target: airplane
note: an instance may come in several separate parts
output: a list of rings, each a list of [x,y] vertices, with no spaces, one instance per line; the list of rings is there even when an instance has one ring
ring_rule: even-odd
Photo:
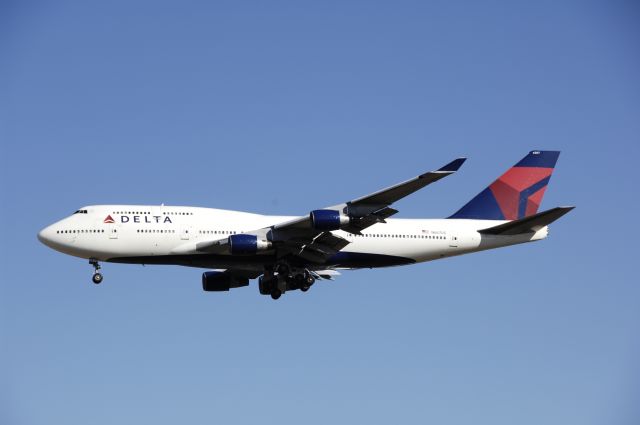
[[[96,285],[103,281],[100,262],[152,265],[177,265],[211,269],[202,274],[203,291],[223,291],[248,286],[250,280],[258,278],[259,293],[277,299],[287,291],[298,290],[305,292],[318,280],[332,280],[343,270],[407,265],[544,239],[548,236],[548,225],[572,210],[574,206],[563,206],[537,212],[560,152],[535,150],[531,152],[447,219],[391,219],[398,211],[390,205],[422,188],[456,172],[467,158],[458,158],[438,169],[363,197],[311,212],[303,216],[275,216],[220,209],[161,205],[94,205],[84,207],[38,232],[38,239],[47,246],[65,254],[87,259],[94,268],[93,281]]]

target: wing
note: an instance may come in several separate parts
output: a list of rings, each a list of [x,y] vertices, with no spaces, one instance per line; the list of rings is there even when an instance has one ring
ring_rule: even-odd
[[[321,264],[349,244],[348,240],[330,232],[335,229],[357,234],[376,223],[384,223],[385,219],[397,213],[396,209],[389,207],[395,202],[430,184],[456,172],[467,158],[458,158],[437,170],[422,174],[414,178],[368,195],[348,202],[323,209],[312,211],[309,215],[253,231],[214,240],[195,242],[188,242],[172,250],[172,254],[205,253],[240,255],[255,253],[260,245],[262,250],[275,253],[276,259],[292,256],[307,264]]]
[[[274,243],[279,257],[291,254],[304,260],[314,263],[322,263],[350,243],[346,239],[331,233],[331,230],[342,230],[359,235],[363,230],[377,223],[384,223],[385,219],[397,213],[390,205],[426,186],[456,172],[467,158],[458,158],[437,170],[428,172],[406,181],[357,199],[320,210],[312,211],[310,215],[272,226],[268,230],[266,237]]]

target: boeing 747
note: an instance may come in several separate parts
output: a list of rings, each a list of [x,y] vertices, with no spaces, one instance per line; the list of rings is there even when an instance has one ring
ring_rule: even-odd
[[[304,216],[274,216],[219,209],[157,205],[96,205],[83,207],[39,232],[38,237],[42,243],[62,253],[86,259],[94,267],[93,282],[99,285],[103,280],[99,262],[176,265],[211,269],[202,274],[202,286],[205,291],[224,291],[249,285],[249,280],[258,278],[259,293],[277,299],[288,290],[307,291],[317,280],[331,280],[343,269],[372,268],[407,265],[544,239],[548,234],[548,225],[570,211],[573,207],[557,207],[542,212],[538,210],[559,155],[558,151],[532,151],[450,217],[443,219],[391,219],[398,211],[390,206],[422,188],[456,172],[466,159],[459,158],[442,167],[369,195],[330,207],[314,210]]]

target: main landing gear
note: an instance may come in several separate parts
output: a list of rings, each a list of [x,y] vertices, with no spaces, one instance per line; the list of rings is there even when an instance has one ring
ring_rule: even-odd
[[[103,276],[99,271],[101,267],[96,259],[92,259],[88,261],[94,268],[94,273],[92,277],[92,280],[94,284],[100,284],[103,280]]]
[[[286,264],[279,264],[275,269],[269,268],[265,269],[265,274],[259,278],[259,290],[262,295],[270,295],[272,299],[276,300],[280,298],[286,291],[299,289],[304,292],[308,291],[315,282],[314,276],[307,269],[292,269]]]

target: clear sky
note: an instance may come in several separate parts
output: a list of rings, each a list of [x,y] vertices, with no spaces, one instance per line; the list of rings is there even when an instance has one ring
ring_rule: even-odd
[[[640,125],[640,14],[636,1],[245,2],[11,1],[0,2],[0,208],[3,233],[0,262],[0,424],[334,424],[640,424],[640,280],[638,276],[638,165]],[[259,295],[255,285],[227,293],[203,293],[198,269],[104,264],[105,283],[93,286],[88,263],[53,251],[36,241],[36,231],[87,204],[113,203],[196,205],[278,214],[299,214],[357,197],[439,166],[460,155],[470,157],[460,172],[396,204],[401,217],[441,217],[451,214],[532,148],[563,151],[542,206],[576,205],[577,209],[552,226],[550,239],[538,243],[401,268],[346,272],[335,282],[316,284],[309,293],[290,292],[277,302]]]

